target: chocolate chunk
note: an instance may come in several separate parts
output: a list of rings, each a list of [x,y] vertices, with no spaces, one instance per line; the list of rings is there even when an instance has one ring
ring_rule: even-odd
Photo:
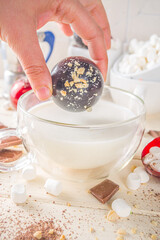
[[[8,128],[4,125],[4,124],[0,122],[0,129]]]
[[[160,131],[153,130],[149,130],[151,131],[148,131],[148,134],[155,138],[160,137]]]
[[[90,189],[90,193],[95,197],[102,203],[104,204],[105,203],[119,190],[119,186],[113,182],[107,179],[105,180],[99,184],[94,187]]]
[[[13,162],[14,161],[18,159],[22,156],[23,152],[21,151],[6,149],[4,149],[0,151],[0,162],[7,163]]]
[[[7,147],[18,145],[22,144],[22,140],[19,138],[15,136],[11,136],[9,137],[5,137],[0,139],[0,149],[3,149]]]

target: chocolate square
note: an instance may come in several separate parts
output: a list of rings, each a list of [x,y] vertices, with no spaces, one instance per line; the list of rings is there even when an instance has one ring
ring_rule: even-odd
[[[99,184],[94,187],[90,189],[90,193],[95,197],[102,203],[104,204],[105,203],[119,190],[119,185],[118,185],[110,180],[107,179],[105,180]]]

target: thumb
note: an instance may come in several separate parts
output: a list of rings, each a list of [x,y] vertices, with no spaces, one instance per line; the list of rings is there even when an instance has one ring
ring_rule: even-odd
[[[17,55],[20,62],[26,74],[35,93],[40,100],[45,100],[49,98],[52,94],[52,89],[51,78],[50,73],[46,65],[44,57],[39,44],[38,39],[36,32],[36,29],[32,28],[31,25],[24,26],[24,23],[23,25],[23,29],[22,27],[20,31],[19,28],[14,35],[13,40],[10,36],[9,44]]]

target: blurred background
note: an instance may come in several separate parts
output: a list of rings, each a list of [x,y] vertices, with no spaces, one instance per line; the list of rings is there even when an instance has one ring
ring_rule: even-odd
[[[160,36],[160,0],[102,0],[104,6],[106,10],[111,28],[112,37],[120,39],[124,43],[129,41],[133,38],[137,38],[139,40],[147,40],[152,34],[156,34]],[[40,29],[40,31],[46,31],[46,30],[54,32],[56,38],[53,52],[48,64],[50,71],[52,68],[58,61],[67,56],[68,47],[69,45],[70,39],[64,35],[57,24],[53,22],[50,22]],[[4,77],[3,76],[3,66],[1,56],[0,59],[0,78]],[[43,52],[47,51],[48,45],[47,43],[42,43],[41,45]]]

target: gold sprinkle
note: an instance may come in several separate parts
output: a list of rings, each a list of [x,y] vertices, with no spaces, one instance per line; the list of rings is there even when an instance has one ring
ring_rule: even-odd
[[[68,81],[69,80],[67,80],[64,85],[65,87],[69,87],[70,85]]]
[[[107,215],[106,217],[108,221],[114,222],[118,220],[119,218],[119,217],[114,210],[110,210]]]
[[[80,65],[77,61],[73,62],[76,64],[74,65],[80,66]]]
[[[67,206],[71,206],[71,205],[68,201]]]
[[[134,165],[132,165],[130,170],[132,171],[130,172],[134,172],[134,170],[138,167]]]
[[[152,233],[151,238],[153,240],[157,240],[157,235],[153,234]]]
[[[66,91],[62,90],[60,92],[62,96],[66,96]]]
[[[95,232],[95,231],[91,226],[90,231],[91,233]]]
[[[48,233],[51,234],[55,233],[54,232],[54,229],[50,229]]]
[[[33,236],[37,239],[41,239],[42,237],[42,232],[40,231],[36,231]]]
[[[152,225],[157,226],[158,224],[156,221],[152,220],[151,223]]]
[[[123,229],[118,229],[117,234],[124,235],[126,235],[126,231]]]
[[[86,74],[86,76],[90,76],[91,78],[92,74],[92,73],[88,71]]]
[[[71,76],[74,81],[77,77],[75,72],[71,72]]]
[[[74,81],[71,81],[70,84],[71,88],[74,84]]]
[[[85,70],[85,68],[83,67],[79,68],[78,68],[77,72],[78,76],[79,74],[83,74]]]
[[[63,234],[60,238],[60,240],[65,240],[66,239],[64,235]]]
[[[93,83],[96,82],[96,77],[93,78]]]
[[[133,206],[133,207],[138,209],[139,207],[140,206],[136,204],[134,205]]]
[[[132,228],[131,231],[132,234],[136,234],[137,233],[137,229],[136,228]]]
[[[72,67],[72,63],[69,62],[68,65],[70,67]]]

